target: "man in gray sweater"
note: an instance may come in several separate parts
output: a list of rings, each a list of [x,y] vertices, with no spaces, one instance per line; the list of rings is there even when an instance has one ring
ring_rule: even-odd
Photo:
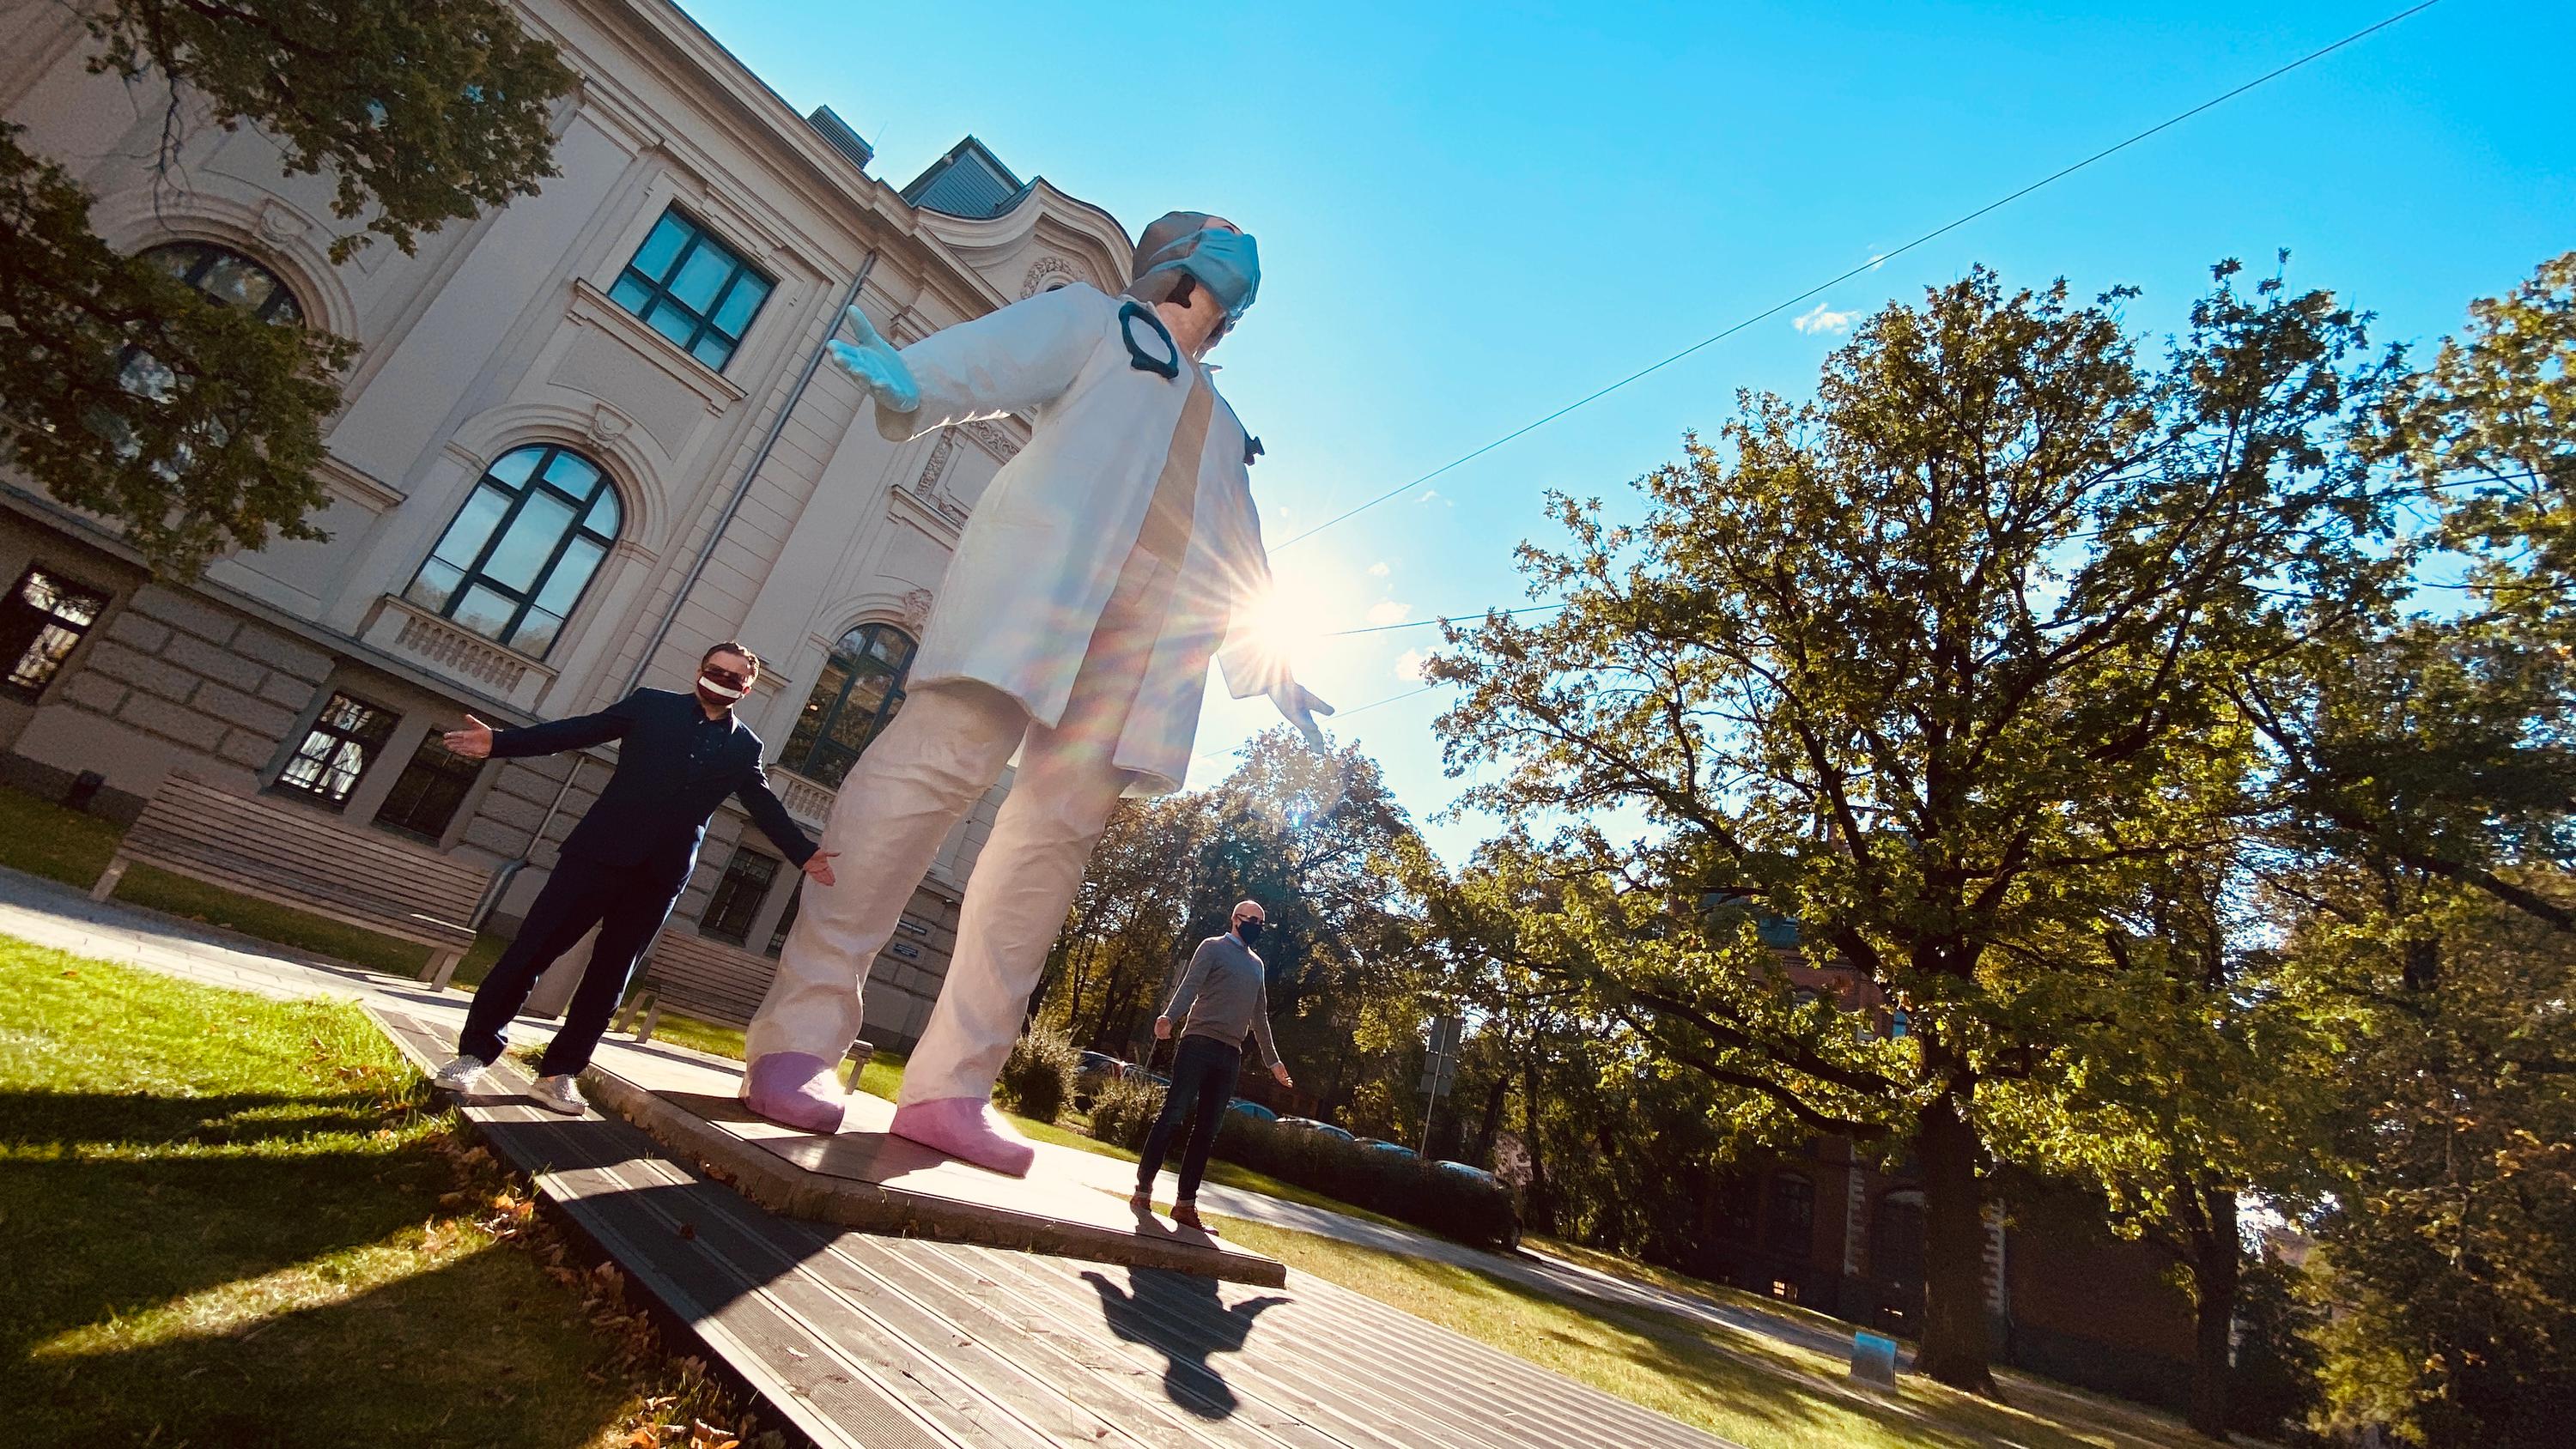
[[[1165,1010],[1155,1023],[1156,1039],[1170,1038],[1175,1017],[1183,1022],[1165,1102],[1144,1146],[1133,1209],[1150,1213],[1151,1190],[1180,1124],[1197,1108],[1182,1159],[1174,1222],[1207,1233],[1194,1202],[1221,1121],[1232,1097],[1247,1033],[1257,1039],[1275,1080],[1285,1089],[1294,1083],[1276,1048],[1267,1014],[1265,964],[1251,948],[1266,923],[1261,904],[1247,900],[1234,907],[1229,933],[1201,941]]]

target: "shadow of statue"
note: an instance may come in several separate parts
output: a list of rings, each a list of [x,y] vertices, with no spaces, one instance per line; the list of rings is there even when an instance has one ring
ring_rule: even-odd
[[[1202,1419],[1227,1419],[1239,1406],[1238,1398],[1221,1373],[1208,1360],[1215,1354],[1242,1351],[1257,1319],[1264,1311],[1292,1300],[1277,1296],[1256,1297],[1228,1306],[1222,1299],[1217,1281],[1202,1275],[1138,1268],[1130,1273],[1131,1288],[1122,1288],[1097,1271],[1087,1271],[1080,1275],[1096,1289],[1107,1326],[1120,1340],[1144,1345],[1162,1354],[1166,1361],[1163,1383],[1169,1401]]]

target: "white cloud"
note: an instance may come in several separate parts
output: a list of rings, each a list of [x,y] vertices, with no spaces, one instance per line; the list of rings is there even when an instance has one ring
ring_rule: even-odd
[[[1367,620],[1370,625],[1377,626],[1391,625],[1403,622],[1411,615],[1411,605],[1402,602],[1390,600],[1377,603],[1368,611]]]
[[[1419,683],[1423,678],[1423,672],[1426,656],[1420,649],[1407,649],[1395,662],[1394,670],[1397,678]]]
[[[1856,312],[1837,312],[1828,310],[1827,304],[1819,302],[1811,311],[1793,319],[1792,326],[1801,333],[1838,333],[1848,328],[1856,316]]]
[[[1435,502],[1454,507],[1454,502],[1435,488],[1427,490],[1418,498],[1417,502],[1426,503]]]
[[[1385,561],[1379,561],[1370,566],[1367,571],[1370,576],[1383,579],[1389,577],[1391,572],[1390,565]]]
[[[1881,253],[1871,255],[1869,270],[1874,271],[1882,268],[1886,259],[1886,254]]]

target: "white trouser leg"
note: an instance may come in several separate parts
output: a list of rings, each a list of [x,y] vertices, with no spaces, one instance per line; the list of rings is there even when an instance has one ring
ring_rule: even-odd
[[[863,1026],[861,993],[870,969],[947,834],[997,778],[1027,728],[1026,714],[1014,700],[984,685],[925,686],[908,696],[900,713],[856,763],[837,794],[820,848],[837,852],[834,887],[803,884],[798,916],[783,946],[778,974],[745,1035],[749,1058],[794,1051],[837,1062]]]
[[[1169,567],[1140,554],[1129,561],[1095,631],[1059,725],[1029,725],[1017,776],[972,873],[964,898],[956,950],[925,1033],[907,1063],[898,1105],[956,1098],[986,1099],[1018,1033],[1029,997],[1082,878],[1087,860],[1132,775],[1113,763],[1115,747],[1152,652],[1172,576]]]

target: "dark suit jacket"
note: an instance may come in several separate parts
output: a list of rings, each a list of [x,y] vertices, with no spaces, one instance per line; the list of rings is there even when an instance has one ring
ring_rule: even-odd
[[[689,878],[710,817],[728,795],[741,799],[753,822],[791,861],[801,866],[817,850],[767,785],[759,737],[733,718],[727,743],[703,764],[690,758],[692,735],[705,717],[694,695],[641,688],[600,713],[494,733],[493,758],[527,757],[621,741],[615,771],[592,807],[560,848],[563,857],[636,872],[639,882],[666,885],[675,893]]]

